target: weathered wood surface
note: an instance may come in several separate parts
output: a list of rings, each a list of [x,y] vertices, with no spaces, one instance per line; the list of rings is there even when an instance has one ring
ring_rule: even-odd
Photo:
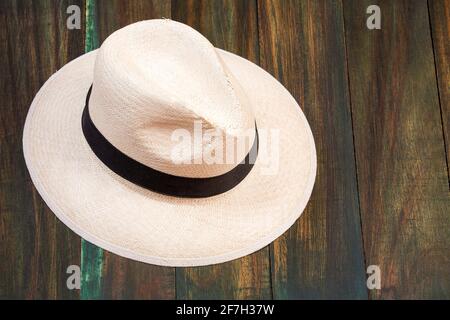
[[[441,110],[441,114],[444,132],[443,132],[446,145],[447,165],[449,180],[449,189],[450,187],[450,118],[450,1],[446,0],[432,0],[428,2],[430,16],[430,20],[435,60],[435,64],[437,76]]]
[[[361,236],[356,176],[352,137],[352,128],[345,51],[344,31],[341,1],[259,1],[259,12],[261,65],[281,81],[299,102],[312,128],[317,150],[318,166],[316,182],[311,200],[302,216],[292,228],[273,243],[272,266],[274,298],[331,298],[342,299],[349,298],[362,299],[367,297],[365,281],[365,272]]]
[[[449,56],[450,4],[444,0],[416,1],[373,1],[217,0],[209,1],[155,0],[17,1],[0,1],[0,65],[2,70],[0,85],[0,298],[168,299],[229,298],[355,298],[450,298],[450,213],[449,174]],[[117,29],[135,21],[159,17],[171,18],[188,24],[201,32],[215,45],[243,56],[265,68],[284,84],[300,104],[312,127],[318,154],[318,174],[311,201],[299,221],[269,247],[249,256],[219,265],[195,268],[168,268],[149,265],[122,258],[83,241],[62,224],[48,209],[32,185],[22,155],[22,133],[25,117],[34,95],[53,72],[84,52],[97,48],[106,37]],[[82,291],[66,289],[66,267],[73,264],[82,266]],[[82,30],[66,30],[66,8],[71,4],[79,5],[82,12]],[[366,7],[375,3],[381,7],[382,30],[366,29]],[[382,290],[367,290],[365,268],[369,265],[381,266]]]
[[[190,268],[177,268],[177,298],[182,299],[271,299],[269,249],[267,247],[251,255],[226,263],[213,266]],[[215,1],[187,1],[181,0],[172,2],[172,19],[188,24],[203,34],[217,47],[222,48],[245,57],[258,64],[259,56],[257,14],[256,1],[241,1],[237,0]]]
[[[450,202],[445,153],[427,6],[427,1],[378,1],[382,14],[381,30],[368,30],[365,26],[366,17],[365,10],[373,1],[345,1],[344,9],[356,156],[364,242],[367,265],[380,265],[382,278],[381,290],[370,290],[370,298],[394,299],[403,298],[450,298]]]
[[[50,75],[69,61],[83,53],[84,30],[68,31],[66,27],[66,8],[71,4],[77,4],[83,9],[82,1],[15,1],[5,0],[0,2],[0,63],[1,75],[0,100],[0,261],[0,298],[42,299],[71,298],[78,298],[80,292],[67,290],[66,283],[66,268],[70,265],[79,264],[80,254],[80,238],[63,225],[47,207],[32,185],[24,162],[22,150],[22,132],[27,112],[34,96]]]

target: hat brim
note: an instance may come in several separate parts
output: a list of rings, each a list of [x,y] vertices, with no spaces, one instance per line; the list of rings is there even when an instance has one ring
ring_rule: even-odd
[[[167,266],[198,266],[225,262],[254,252],[270,243],[288,229],[302,213],[312,192],[316,173],[316,152],[312,133],[305,117],[296,101],[284,87],[268,73],[249,61],[226,51],[216,49],[219,55],[245,91],[253,107],[258,129],[279,134],[278,147],[270,149],[263,143],[260,147],[260,153],[273,154],[273,163],[264,163],[264,157],[258,158],[250,174],[236,187],[224,193],[210,198],[190,199],[167,196],[144,189],[125,180],[107,168],[94,154],[88,145],[82,133],[81,118],[87,92],[93,81],[93,69],[97,51],[92,51],[70,62],[51,77],[40,90],[33,101],[26,119],[23,140],[24,156],[33,182],[43,199],[60,220],[80,236],[96,245],[121,256],[152,264]]]

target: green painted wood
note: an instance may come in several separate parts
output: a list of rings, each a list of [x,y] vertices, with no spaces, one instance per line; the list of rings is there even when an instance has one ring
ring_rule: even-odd
[[[82,259],[82,277],[83,281],[81,293],[82,298],[89,299],[170,299],[175,298],[175,269],[155,266],[138,262],[118,256],[95,246],[87,242],[83,242]],[[147,19],[166,17],[170,17],[170,1],[154,1],[136,0],[131,2],[123,0],[100,1],[88,0],[86,47],[87,51],[97,48],[112,32],[131,23]]]
[[[102,299],[102,277],[103,255],[103,250],[91,243],[83,239],[81,241],[81,282],[80,299]],[[96,17],[96,0],[86,0],[85,5],[85,53],[99,48],[98,31]]]
[[[318,160],[317,176],[311,200],[298,222],[272,244],[272,286],[275,299],[367,299],[364,258],[362,244],[355,163],[352,136],[352,129],[345,49],[344,25],[341,1],[258,1],[261,65],[283,83],[299,103],[311,126],[315,140]]]
[[[375,1],[381,8],[381,30],[368,30],[365,26],[367,16],[366,9],[374,1],[344,1],[345,23],[349,68],[351,99],[364,241],[367,265],[379,265],[381,272],[381,290],[370,290],[370,297],[375,299],[450,298],[450,199],[443,137],[429,20],[426,1]]]
[[[97,2],[94,0],[86,0],[85,21],[85,29],[86,27],[85,36],[85,52],[89,52],[98,48],[100,45],[98,37],[99,37],[98,33],[97,9]]]
[[[432,32],[432,38],[434,50],[436,73],[438,81],[438,85],[440,101],[442,123],[444,132],[443,133],[446,145],[447,166],[449,181],[449,189],[450,187],[450,104],[450,22],[450,1],[446,0],[434,0],[428,2],[430,17],[430,21]]]
[[[88,300],[99,299],[103,298],[102,288],[103,284],[103,260],[104,254],[102,249],[87,241],[83,239],[81,241],[81,283],[80,298],[84,300]]]
[[[176,276],[177,280],[177,299],[271,299],[269,251],[267,247],[256,253],[233,261],[212,266],[185,268],[177,268]],[[188,24],[200,32],[216,46],[238,54],[256,63],[259,55],[256,1],[182,1],[172,1],[172,19]]]
[[[80,238],[63,225],[47,207],[33,186],[24,162],[22,148],[22,133],[26,115],[34,96],[47,79],[66,63],[82,53],[84,44],[83,30],[66,30],[66,10],[69,5],[76,4],[83,10],[83,2],[75,0],[54,2],[49,0],[37,1],[14,1],[6,0],[0,2],[0,67],[1,71],[0,86],[0,258],[0,298],[35,299],[77,299],[80,292],[68,290],[66,286],[66,270],[69,265],[79,265],[80,255]]]

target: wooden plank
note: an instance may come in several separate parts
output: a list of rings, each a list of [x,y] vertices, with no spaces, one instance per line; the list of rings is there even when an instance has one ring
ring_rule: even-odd
[[[82,276],[83,281],[81,297],[87,299],[170,299],[175,297],[175,269],[155,266],[138,262],[124,258],[103,250],[85,241],[82,252],[83,259]],[[85,49],[90,50],[95,48],[114,31],[131,23],[147,19],[166,17],[170,17],[170,1],[154,1],[136,0],[131,2],[123,0],[105,1],[88,0],[92,20],[88,21],[88,32],[87,37],[91,42],[91,46]]]
[[[369,30],[365,27],[367,18],[366,9],[373,1],[347,0],[344,7],[352,108],[364,241],[367,265],[378,265],[381,270],[381,290],[370,290],[370,297],[386,299],[425,299],[432,298],[445,299],[450,297],[450,200],[444,146],[428,14],[426,1],[375,1],[381,7],[381,30]]]
[[[99,38],[102,41],[108,37],[113,32],[129,24],[143,20],[161,18],[170,18],[171,10],[171,4],[170,0],[135,0],[131,1],[125,0],[114,0],[102,1],[98,0],[97,13],[96,19],[97,18]]]
[[[100,299],[102,296],[102,277],[103,255],[103,250],[87,241],[83,239],[81,241],[81,284],[80,299]],[[95,17],[96,15],[96,1],[86,0],[85,21],[85,52],[88,52],[98,48],[99,46],[97,26]]]
[[[311,126],[316,144],[318,160],[318,172],[312,197],[305,211],[297,223],[272,245],[272,283],[274,299],[367,299],[365,271],[360,222],[352,133],[352,127],[347,74],[342,6],[341,1],[258,1],[261,65],[283,83],[299,103]]]
[[[435,60],[435,64],[438,82],[439,95],[440,99],[441,115],[444,132],[443,132],[446,145],[447,166],[450,188],[450,103],[450,21],[450,1],[442,0],[434,0],[428,2],[429,9]]]
[[[269,253],[268,246],[254,254],[229,262],[212,266],[188,268],[178,268],[176,273],[177,283],[177,298],[182,299],[266,299],[271,298]],[[254,62],[258,63],[259,50],[258,39],[256,1],[185,1],[172,1],[172,19],[188,24],[200,32],[216,46],[238,54]]]
[[[80,295],[77,290],[71,291],[66,288],[66,270],[69,265],[79,265],[80,255],[80,238],[63,225],[47,207],[32,185],[24,162],[22,148],[22,135],[26,114],[36,93],[49,77],[66,63],[83,52],[83,30],[67,30],[66,25],[66,8],[74,3],[84,10],[82,1],[60,1],[56,3],[50,0],[38,1],[14,1],[6,0],[0,2],[0,68],[2,72],[0,92],[1,101],[0,136],[0,280],[0,298],[35,299],[76,299]]]
[[[187,24],[200,32],[211,42],[217,47],[230,51],[246,58],[255,63],[259,63],[259,51],[256,0],[243,1],[235,0],[215,0],[211,1],[205,0],[172,0],[172,19]]]

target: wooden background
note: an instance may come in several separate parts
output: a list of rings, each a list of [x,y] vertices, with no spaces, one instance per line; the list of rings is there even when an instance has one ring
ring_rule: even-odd
[[[1,0],[0,5],[0,271],[0,298],[41,299],[101,299],[105,298],[182,299],[212,298],[297,299],[349,298],[353,299],[450,298],[450,184],[449,180],[450,140],[450,1],[370,0],[317,1],[259,0],[214,1],[156,0],[77,0],[43,1]],[[315,138],[318,156],[318,174],[311,201],[301,218],[284,235],[262,250],[246,257],[216,266],[188,268],[171,268],[148,265],[119,257],[85,242],[57,220],[34,189],[24,163],[21,140],[24,120],[33,97],[49,76],[69,61],[98,46],[113,31],[135,21],[162,17],[170,18],[190,25],[201,32],[216,46],[238,54],[260,65],[282,82],[299,102],[309,121]],[[72,264],[82,265],[82,290],[67,290],[65,269]],[[79,5],[82,12],[82,30],[66,30],[66,8],[71,4]],[[366,286],[366,267],[377,264],[381,267],[382,290],[368,290]],[[381,30],[368,30],[366,8],[377,3],[381,9]]]

